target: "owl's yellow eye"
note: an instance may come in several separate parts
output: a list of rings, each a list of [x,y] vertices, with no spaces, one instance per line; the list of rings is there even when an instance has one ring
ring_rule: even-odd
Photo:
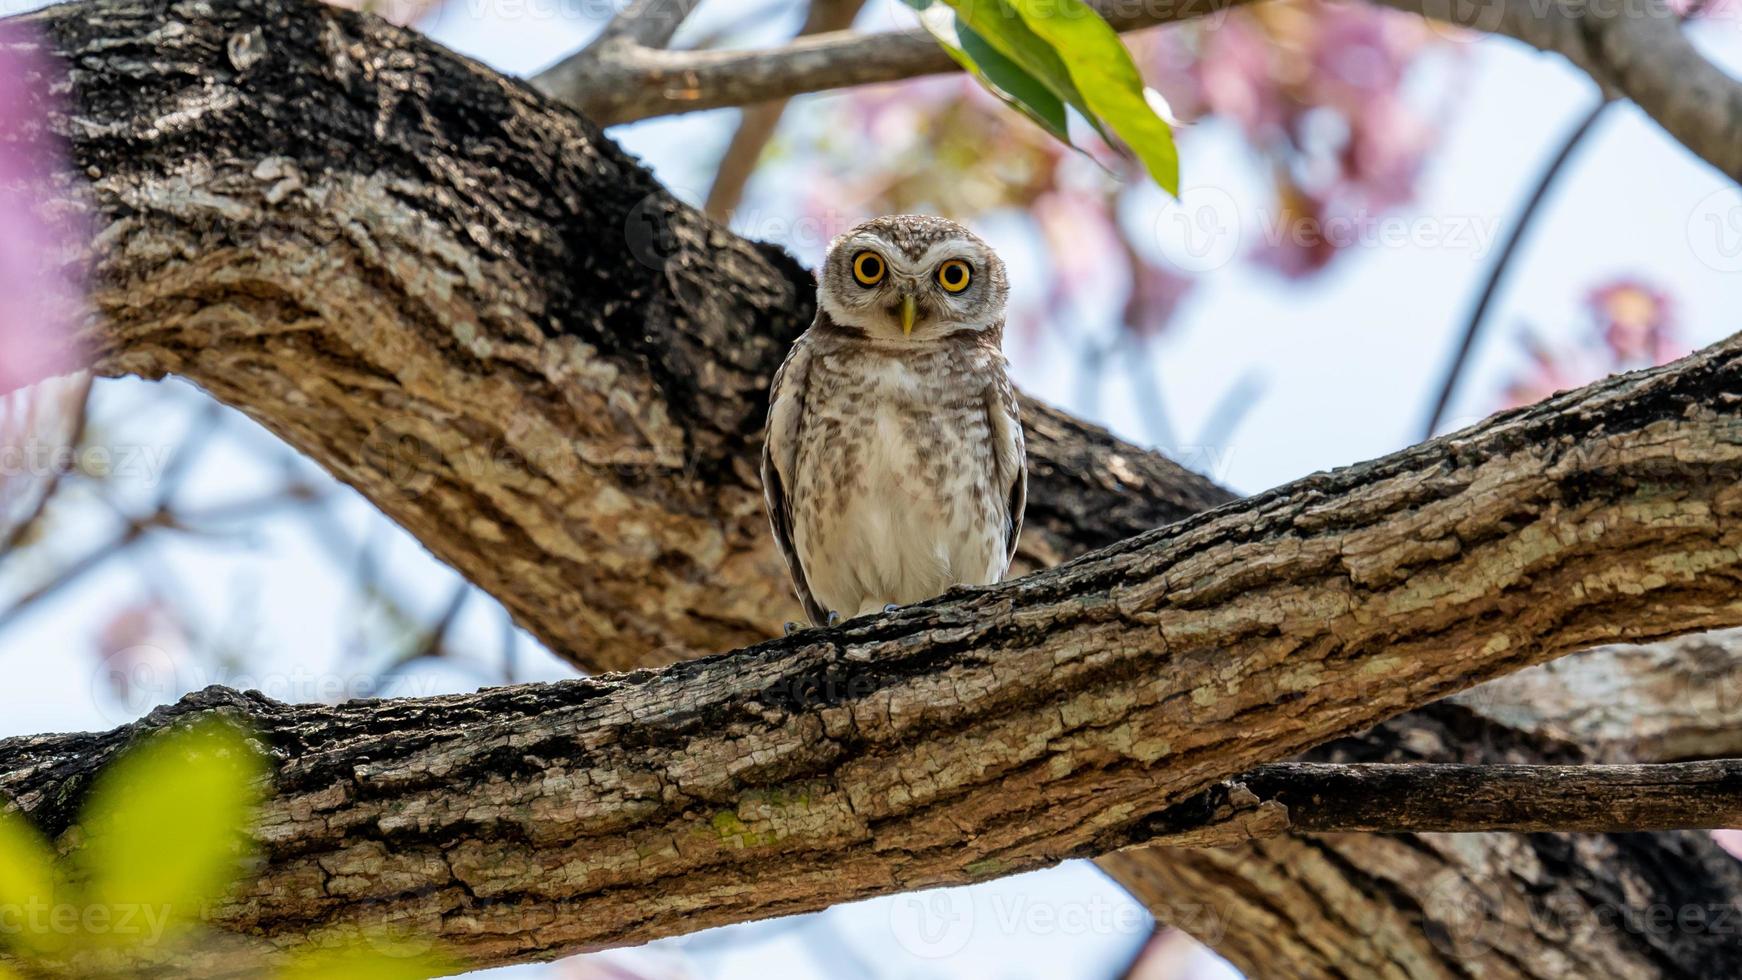
[[[856,280],[863,286],[871,286],[876,284],[884,277],[886,270],[886,264],[877,253],[870,251],[862,251],[853,259],[853,269]]]
[[[938,283],[949,292],[958,293],[966,289],[971,280],[971,268],[967,262],[957,259],[951,259],[939,266],[936,275]]]

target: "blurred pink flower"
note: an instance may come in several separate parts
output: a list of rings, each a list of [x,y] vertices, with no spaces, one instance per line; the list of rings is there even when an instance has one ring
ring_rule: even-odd
[[[190,657],[190,641],[188,629],[175,610],[160,600],[154,598],[134,602],[118,609],[100,626],[94,639],[94,652],[99,663],[99,671],[116,702],[142,709],[178,696],[177,681]]]
[[[51,187],[57,179],[65,180],[65,154],[48,127],[49,82],[60,73],[31,33],[21,25],[0,23],[0,93],[8,93],[0,99],[0,394],[45,377],[67,373],[81,367],[72,339],[74,324],[83,304],[82,272],[76,267],[80,238],[75,220],[47,213],[46,203],[65,199]]]
[[[1291,112],[1272,68],[1272,39],[1253,21],[1243,17],[1231,17],[1205,36],[1203,52],[1197,63],[1199,86],[1205,104],[1212,111],[1231,118],[1256,140],[1272,139],[1273,132],[1282,128]]]
[[[1672,301],[1667,293],[1635,278],[1617,277],[1592,290],[1587,296],[1587,308],[1592,317],[1592,329],[1576,342],[1553,348],[1528,332],[1520,338],[1531,363],[1505,387],[1502,396],[1503,408],[1531,404],[1557,391],[1573,388],[1616,372],[1664,363],[1688,352],[1675,329]]]
[[[1366,6],[1295,0],[1240,10],[1202,33],[1201,51],[1192,67],[1197,85],[1184,87],[1184,104],[1235,121],[1278,176],[1275,230],[1255,258],[1292,279],[1320,271],[1357,238],[1325,235],[1325,228],[1370,222],[1413,198],[1417,179],[1437,136],[1428,108],[1405,95],[1405,80],[1418,58],[1438,41],[1416,20]],[[1146,61],[1167,74],[1180,72],[1180,53],[1169,46],[1156,46]]]
[[[1666,362],[1687,352],[1678,342],[1674,327],[1672,303],[1665,293],[1637,280],[1624,278],[1612,281],[1592,291],[1587,299],[1604,343],[1613,357],[1617,368],[1641,367]]]

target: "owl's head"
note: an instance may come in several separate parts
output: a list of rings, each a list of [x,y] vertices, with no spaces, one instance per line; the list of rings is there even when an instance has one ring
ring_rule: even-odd
[[[996,331],[1002,328],[1008,288],[1004,264],[984,241],[953,220],[921,215],[891,215],[868,220],[831,241],[819,278],[819,304],[835,323],[884,339],[928,340],[966,331]]]

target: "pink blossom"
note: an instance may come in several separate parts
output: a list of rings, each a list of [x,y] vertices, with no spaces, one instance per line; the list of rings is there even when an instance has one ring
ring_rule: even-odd
[[[1515,407],[1535,402],[1555,392],[1580,386],[1612,373],[1667,362],[1688,352],[1674,327],[1673,304],[1668,294],[1638,279],[1623,277],[1608,281],[1587,294],[1587,308],[1592,316],[1592,329],[1574,343],[1552,347],[1527,332],[1521,339],[1531,364],[1508,384],[1502,395],[1503,407]]]
[[[1687,351],[1677,340],[1673,317],[1673,307],[1667,294],[1638,280],[1625,278],[1612,281],[1592,291],[1587,300],[1598,330],[1618,369],[1653,365],[1673,359]]]
[[[72,338],[75,323],[83,304],[82,275],[77,266],[80,239],[74,220],[49,212],[53,202],[65,200],[55,187],[57,178],[65,179],[65,155],[59,142],[48,129],[49,87],[59,70],[22,26],[0,23],[0,92],[13,93],[0,101],[0,392],[81,367]]]

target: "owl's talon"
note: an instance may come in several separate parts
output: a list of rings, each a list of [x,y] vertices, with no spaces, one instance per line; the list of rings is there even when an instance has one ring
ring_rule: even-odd
[[[797,622],[789,621],[783,625],[784,635],[789,636],[805,628],[804,625]]]
[[[900,607],[894,603],[888,603],[883,608],[883,613],[888,614],[897,611]]]
[[[840,614],[836,611],[831,610],[828,614],[827,621],[827,626],[832,627],[837,626],[841,621]]]

